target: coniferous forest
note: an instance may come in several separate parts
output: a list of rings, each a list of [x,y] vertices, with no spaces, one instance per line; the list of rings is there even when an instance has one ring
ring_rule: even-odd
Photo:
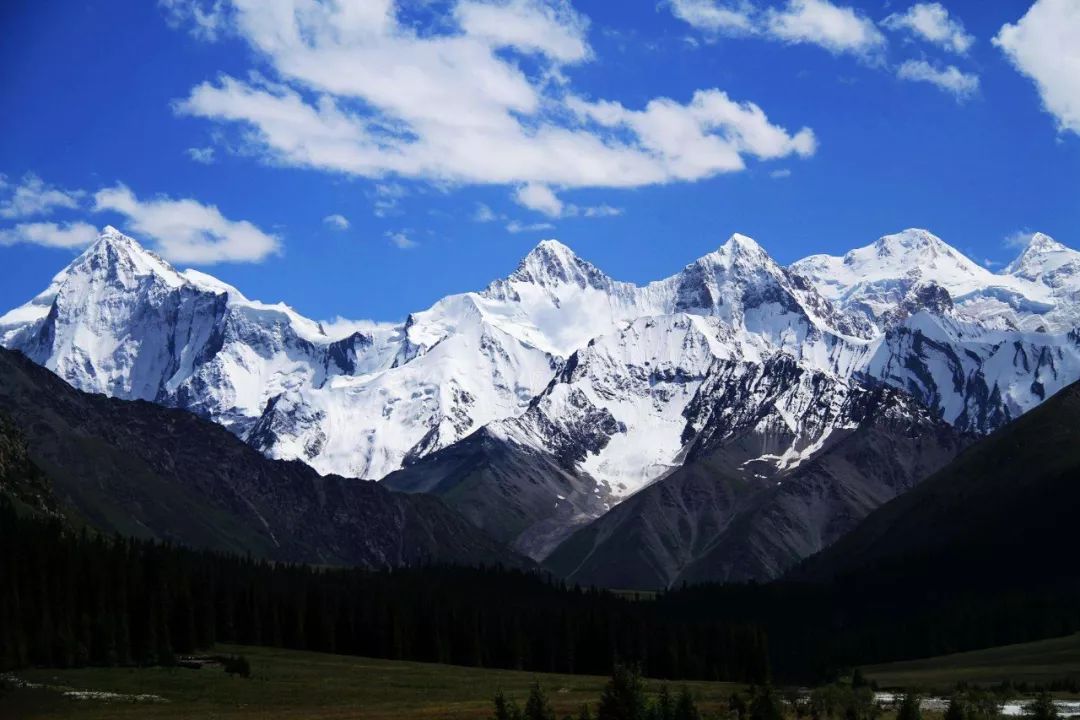
[[[160,543],[73,532],[57,521],[20,517],[6,500],[0,509],[0,667],[35,665],[66,667],[82,665],[171,664],[176,657],[223,641],[385,658],[568,673],[608,674],[619,657],[639,664],[647,674],[659,677],[763,681],[769,674],[765,636],[755,625],[714,620],[686,622],[666,616],[656,604],[619,598],[606,592],[571,589],[535,574],[509,570],[429,566],[386,571],[316,568],[192,550]]]
[[[650,677],[760,682],[771,679],[816,682],[862,663],[926,656],[1060,635],[1080,630],[1080,587],[1070,579],[1040,584],[1011,565],[1015,583],[989,571],[995,556],[971,563],[970,572],[920,573],[920,564],[900,563],[828,585],[786,583],[690,587],[642,599],[568,586],[541,574],[508,569],[425,566],[383,571],[293,565],[72,530],[61,521],[20,516],[6,499],[0,505],[0,667],[171,664],[179,654],[210,648],[216,642],[262,645],[374,657],[546,672],[608,674],[618,662],[634,663]]]

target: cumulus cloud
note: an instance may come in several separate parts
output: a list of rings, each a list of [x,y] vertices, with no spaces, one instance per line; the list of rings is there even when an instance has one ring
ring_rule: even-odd
[[[549,187],[535,183],[529,183],[518,188],[515,193],[515,200],[522,206],[552,217],[559,217],[563,212],[563,204]]]
[[[967,98],[974,94],[979,89],[979,79],[976,75],[963,72],[956,67],[951,65],[941,68],[935,66],[924,60],[908,60],[898,67],[897,73],[898,77],[905,80],[930,83],[962,100]]]
[[[675,16],[695,27],[708,32],[729,35],[751,34],[757,31],[753,7],[748,1],[724,3],[714,0],[670,0],[670,8]]]
[[[495,3],[460,0],[444,23],[418,29],[399,20],[394,0],[349,4],[317,0],[232,0],[233,29],[274,69],[275,77],[238,79],[227,75],[202,83],[175,104],[177,112],[243,128],[247,142],[274,162],[379,179],[392,175],[437,183],[523,185],[558,187],[629,187],[697,179],[744,168],[742,143],[727,140],[740,132],[728,123],[702,119],[690,140],[705,134],[716,153],[695,163],[686,162],[689,153],[674,152],[680,136],[660,137],[665,130],[681,133],[681,126],[653,127],[645,138],[628,125],[605,126],[566,110],[573,91],[562,69],[593,58],[587,39],[588,20],[562,0],[505,0]],[[801,155],[813,133],[803,129],[787,153]],[[783,127],[768,122],[758,106],[753,106],[773,134],[791,137]],[[662,98],[659,107],[679,104]]]
[[[86,194],[78,190],[64,190],[48,184],[35,174],[27,173],[17,185],[12,186],[4,179],[0,185],[0,190],[5,196],[0,203],[0,218],[17,219],[50,214],[54,210],[60,208],[72,209],[77,208],[81,199]]]
[[[213,147],[190,147],[185,151],[189,158],[195,162],[202,164],[212,164],[215,159],[215,152]]]
[[[0,246],[8,246],[16,244],[32,244],[57,248],[79,248],[90,244],[96,239],[98,232],[96,227],[86,222],[73,222],[61,224],[50,222],[35,222],[31,223],[20,223],[11,228],[0,229]]]
[[[418,243],[416,241],[409,237],[408,231],[402,229],[401,231],[387,232],[386,236],[394,245],[400,249],[409,249],[417,247]]]
[[[1037,0],[1023,17],[1014,24],[1005,24],[992,42],[1002,50],[1019,72],[1032,79],[1037,86],[1044,108],[1055,117],[1060,129],[1080,134],[1080,16],[1080,5],[1074,0]]]
[[[765,24],[769,34],[787,42],[816,44],[834,53],[850,53],[869,56],[882,50],[886,44],[885,38],[871,20],[849,7],[839,6],[825,0],[789,0],[785,8],[778,10],[774,8],[766,12]]]
[[[781,42],[815,44],[833,53],[848,53],[870,58],[879,54],[887,44],[886,39],[871,20],[850,7],[837,5],[827,0],[789,0],[782,6],[763,9],[748,0],[670,0],[670,7],[675,16],[709,34],[730,36],[753,35]]]
[[[248,221],[235,221],[225,218],[215,206],[202,204],[192,199],[175,200],[161,195],[150,200],[141,200],[126,186],[119,184],[99,191],[94,195],[94,210],[100,212],[111,211],[125,216],[133,233],[153,241],[156,250],[168,260],[181,263],[210,264],[221,262],[256,262],[280,251],[280,243],[277,237],[266,233]]]
[[[347,230],[350,226],[349,220],[344,216],[340,214],[332,214],[323,218],[323,223],[328,227],[335,230],[342,231]]]
[[[966,54],[976,39],[967,32],[962,22],[950,16],[948,10],[938,2],[916,3],[905,12],[891,14],[881,23],[888,29],[899,32],[903,32],[957,54]]]

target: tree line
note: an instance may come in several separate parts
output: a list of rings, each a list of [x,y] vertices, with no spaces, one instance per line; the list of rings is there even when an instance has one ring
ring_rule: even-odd
[[[0,669],[24,666],[145,665],[174,663],[178,655],[228,642],[394,659],[549,672],[607,674],[618,658],[638,663],[650,676],[761,682],[768,677],[767,639],[756,625],[717,618],[689,622],[663,612],[657,604],[620,598],[606,592],[572,588],[539,574],[501,569],[431,566],[379,571],[276,564],[248,557],[187,549],[166,543],[77,532],[58,521],[20,516],[8,501],[0,502]]]

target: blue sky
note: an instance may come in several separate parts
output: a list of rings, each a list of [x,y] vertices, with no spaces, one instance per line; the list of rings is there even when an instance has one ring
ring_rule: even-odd
[[[477,0],[353,3],[312,0],[113,0],[103,3],[4,2],[0,14],[6,41],[0,45],[0,174],[0,309],[29,300],[104,224],[114,224],[183,267],[198,266],[261,300],[287,302],[308,316],[398,319],[448,293],[476,289],[508,271],[539,239],[555,236],[617,278],[640,282],[667,276],[737,231],[753,236],[784,264],[814,252],[840,253],[906,227],[926,227],[980,261],[1007,262],[1016,252],[1007,241],[1022,231],[1041,230],[1076,248],[1080,243],[1080,11],[1074,0],[945,0],[939,3],[823,0],[737,0],[607,1]]]

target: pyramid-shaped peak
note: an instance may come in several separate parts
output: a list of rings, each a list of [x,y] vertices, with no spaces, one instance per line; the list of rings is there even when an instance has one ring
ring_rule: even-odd
[[[1040,232],[1035,232],[1031,236],[1024,251],[1025,254],[1030,253],[1043,253],[1067,251],[1071,249],[1059,242],[1047,234]]]
[[[95,271],[104,271],[113,276],[126,276],[131,277],[152,275],[161,278],[170,285],[176,286],[186,284],[184,278],[165,260],[113,226],[108,225],[103,228],[95,242],[69,265],[62,274],[80,274]]]
[[[545,239],[540,242],[525,256],[508,280],[515,282],[528,283],[546,287],[571,284],[583,287],[590,286],[599,288],[607,286],[611,281],[604,273],[590,263],[582,259],[567,246],[555,239]]]

